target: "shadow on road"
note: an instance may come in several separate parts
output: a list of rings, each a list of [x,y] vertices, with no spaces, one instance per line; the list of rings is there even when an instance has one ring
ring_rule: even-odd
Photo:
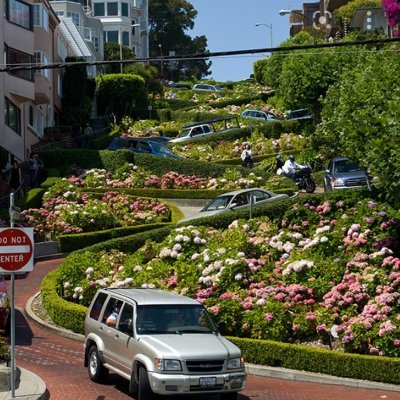
[[[28,346],[32,345],[33,333],[25,317],[22,312],[17,309],[15,311],[15,345]]]

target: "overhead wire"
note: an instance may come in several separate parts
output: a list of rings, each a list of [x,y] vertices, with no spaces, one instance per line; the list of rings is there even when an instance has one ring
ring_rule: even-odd
[[[251,55],[266,53],[277,53],[283,55],[287,55],[293,52],[293,51],[343,47],[395,43],[400,41],[400,37],[393,38],[373,39],[361,41],[318,43],[310,45],[304,45],[286,46],[270,48],[253,49],[202,53],[185,55],[165,56],[142,58],[94,61],[77,61],[42,64],[35,63],[11,64],[0,64],[0,72],[8,72],[34,70],[55,69],[60,68],[86,66],[100,66],[104,65],[142,63],[174,61],[187,61],[204,60],[212,58]],[[318,54],[315,52],[308,52],[303,55]],[[322,55],[327,53],[318,53]],[[299,55],[299,53],[294,54]]]

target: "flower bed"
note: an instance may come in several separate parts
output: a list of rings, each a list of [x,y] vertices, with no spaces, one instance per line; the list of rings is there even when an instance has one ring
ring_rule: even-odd
[[[110,286],[130,286],[159,287],[191,296],[204,303],[217,318],[224,320],[224,333],[244,337],[292,342],[306,342],[318,338],[326,344],[338,334],[336,345],[345,351],[380,355],[395,356],[400,355],[400,312],[398,288],[400,284],[399,244],[396,239],[400,228],[397,212],[374,202],[365,200],[358,201],[350,197],[345,201],[326,201],[322,204],[300,203],[288,210],[279,226],[265,218],[249,221],[235,221],[226,229],[187,226],[176,229],[162,242],[147,241],[144,247],[132,254],[115,251],[77,254],[62,266],[57,283],[59,290],[63,289],[65,299],[87,306],[98,287]]]
[[[34,228],[35,236],[37,241],[53,240],[60,234],[91,232],[114,228],[170,221],[170,211],[166,205],[153,199],[138,198],[115,192],[106,192],[101,196],[94,194],[86,193],[80,194],[71,183],[64,181],[61,187],[56,185],[47,191],[43,198],[43,204],[41,208],[31,208],[21,212],[21,222],[23,226],[29,226]]]

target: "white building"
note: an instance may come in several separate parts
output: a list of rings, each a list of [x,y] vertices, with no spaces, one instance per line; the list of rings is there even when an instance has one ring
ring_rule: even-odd
[[[94,17],[99,19],[103,25],[104,33],[104,42],[114,42],[132,49],[133,53],[136,58],[149,58],[148,14],[148,0],[92,0],[91,8],[91,12]]]

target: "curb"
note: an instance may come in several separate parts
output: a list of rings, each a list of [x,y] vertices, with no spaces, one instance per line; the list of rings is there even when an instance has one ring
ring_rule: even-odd
[[[248,375],[253,375],[272,378],[308,382],[322,384],[337,385],[358,388],[400,392],[400,385],[389,384],[364,380],[347,378],[303,371],[284,368],[280,368],[254,364],[246,363],[245,368]],[[28,300],[25,306],[25,311],[29,318],[33,320],[44,328],[52,331],[64,337],[83,343],[85,338],[84,335],[50,324],[44,321],[35,314],[33,312],[31,308],[32,303],[36,297],[40,295],[39,291]]]

